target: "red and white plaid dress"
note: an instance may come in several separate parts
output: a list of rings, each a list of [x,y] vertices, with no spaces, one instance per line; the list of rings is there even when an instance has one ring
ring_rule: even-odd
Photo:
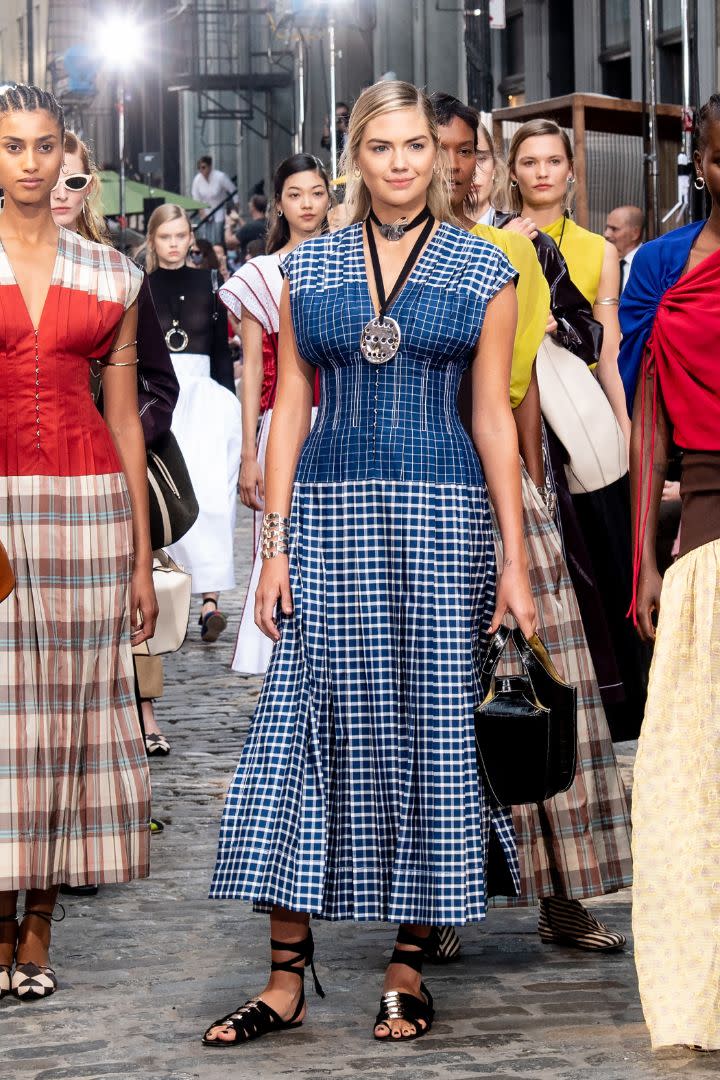
[[[61,229],[51,283],[38,328],[34,328],[7,255],[0,245],[0,538],[7,548],[17,579],[16,591],[0,606],[0,891],[123,881],[148,875],[149,864],[150,784],[134,698],[128,605],[132,552],[131,512],[125,480],[111,436],[89,393],[89,360],[107,355],[124,312],[137,297],[142,275],[122,254]]]

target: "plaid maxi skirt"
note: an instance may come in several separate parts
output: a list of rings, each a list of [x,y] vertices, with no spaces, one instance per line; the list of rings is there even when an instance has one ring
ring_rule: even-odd
[[[495,903],[533,905],[542,897],[557,896],[579,899],[618,891],[632,883],[629,810],[577,602],[563,554],[560,535],[526,470],[522,473],[523,516],[531,583],[538,613],[538,631],[563,679],[578,689],[577,731],[578,737],[576,779],[569,790],[538,806],[525,805],[512,808],[521,872],[521,888],[518,898],[500,899]],[[506,663],[503,670],[520,670],[518,663]],[[496,529],[496,547],[500,544]]]
[[[150,778],[135,705],[129,625],[129,591],[132,545],[130,505],[122,474],[83,476],[20,476],[0,478],[0,537],[7,548],[17,579],[16,591],[0,606],[0,891],[120,882],[149,874]]]
[[[225,805],[211,898],[251,900],[263,912],[275,905],[329,919],[381,920],[440,925],[482,920],[487,912],[489,862],[500,886],[515,894],[518,869],[509,811],[490,809],[478,780],[472,712],[479,694],[472,645],[492,616],[495,592],[495,559],[489,508],[484,487],[372,480],[295,485],[291,525],[290,572],[294,613],[282,619],[282,638],[274,650],[259,702]]]

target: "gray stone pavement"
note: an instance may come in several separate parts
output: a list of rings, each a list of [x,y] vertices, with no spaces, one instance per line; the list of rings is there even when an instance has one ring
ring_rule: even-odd
[[[719,1074],[719,1057],[674,1050],[652,1055],[639,1007],[632,952],[602,957],[541,945],[535,931],[534,911],[493,911],[484,926],[464,929],[462,960],[447,968],[426,968],[426,979],[436,998],[437,1020],[429,1037],[407,1045],[377,1045],[370,1034],[393,933],[385,926],[319,923],[315,928],[319,973],[328,997],[322,1002],[309,992],[311,1014],[303,1028],[239,1049],[205,1049],[198,1041],[205,1026],[262,987],[267,965],[266,924],[243,904],[206,901],[224,792],[236,763],[261,682],[236,676],[229,671],[234,632],[213,646],[201,645],[194,624],[184,648],[166,663],[167,690],[157,713],[173,747],[169,758],[152,764],[156,816],[166,821],[166,832],[152,839],[152,878],[103,890],[95,900],[68,900],[66,921],[55,928],[53,956],[62,988],[49,1002],[25,1005],[8,998],[0,1006],[0,1080],[79,1080],[83,1078],[155,1080],[326,1080],[469,1080],[480,1077],[508,1080],[643,1080]],[[600,916],[630,934],[630,894],[625,893],[596,903]],[[247,581],[250,538],[249,513],[242,511],[238,531],[238,581]],[[223,603],[236,629],[244,590],[238,588]],[[630,772],[633,747],[625,746],[624,762]]]

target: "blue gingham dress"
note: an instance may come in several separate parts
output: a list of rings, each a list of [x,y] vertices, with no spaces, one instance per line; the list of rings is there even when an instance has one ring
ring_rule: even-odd
[[[302,449],[294,483],[289,561],[294,613],[282,619],[282,639],[275,647],[257,709],[225,805],[211,897],[248,899],[262,912],[275,905],[325,918],[456,925],[484,918],[487,905],[486,871],[491,843],[508,892],[517,890],[518,866],[510,814],[490,809],[477,778],[472,711],[479,695],[472,646],[491,619],[495,595],[495,556],[487,493],[480,462],[457,416],[456,397],[461,374],[471,360],[489,299],[516,275],[501,250],[449,224],[440,224],[390,311],[403,333],[399,353],[386,366],[372,367],[358,351],[362,328],[374,315],[364,264],[360,224],[303,243],[285,261],[294,327],[301,356],[321,370],[321,400],[317,422]]]

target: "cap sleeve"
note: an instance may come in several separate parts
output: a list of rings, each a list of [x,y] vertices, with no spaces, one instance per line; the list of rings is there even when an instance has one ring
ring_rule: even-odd
[[[100,270],[104,271],[105,283],[99,287],[98,294],[99,298],[108,298],[116,299],[123,307],[126,312],[137,299],[142,283],[144,273],[131,259],[114,249],[102,246],[101,250]]]
[[[259,264],[252,260],[236,271],[226,283],[219,290],[220,299],[237,320],[241,320],[243,307],[258,321],[267,333],[277,332],[277,313],[278,303]]]

